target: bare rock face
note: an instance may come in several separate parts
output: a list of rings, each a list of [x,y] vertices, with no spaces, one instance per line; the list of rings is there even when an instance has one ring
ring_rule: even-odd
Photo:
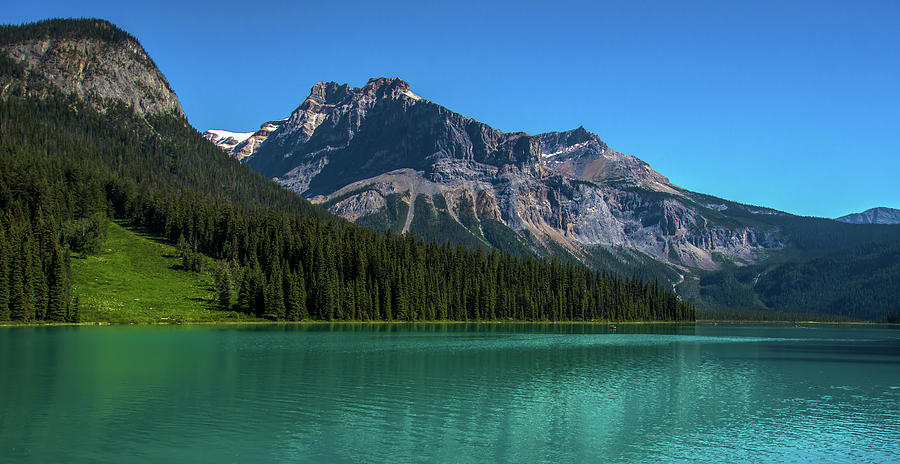
[[[289,173],[300,165],[323,165],[309,182],[293,182],[305,186],[304,194],[311,196],[330,193],[350,183],[401,168],[431,171],[431,165],[444,159],[471,161],[496,166],[507,164],[535,164],[539,163],[540,139],[523,133],[507,134],[476,121],[457,114],[422,98],[411,91],[408,84],[400,79],[380,78],[369,80],[365,86],[357,88],[331,82],[321,82],[314,85],[309,95],[281,127],[247,159],[249,165],[269,177],[282,179],[293,178]],[[327,159],[324,165],[316,159]]]
[[[674,193],[667,178],[650,168],[648,164],[635,157],[611,149],[597,136],[580,127],[571,131],[540,134],[542,147],[541,156],[549,171],[558,173],[570,178],[601,183],[612,180],[619,180],[659,191]]]
[[[37,74],[66,94],[74,94],[88,101],[96,102],[101,110],[103,101],[114,100],[129,104],[138,114],[157,113],[173,113],[180,116],[184,116],[180,103],[166,79],[136,40],[104,20],[49,20],[20,27],[19,33],[0,44],[0,52],[24,66],[29,74]]]
[[[586,261],[594,248],[635,251],[679,269],[691,268],[716,269],[723,259],[751,263],[761,249],[784,247],[775,228],[762,228],[739,221],[723,219],[723,211],[736,208],[743,214],[782,214],[775,211],[741,205],[688,192],[676,186],[640,159],[611,149],[600,138],[581,127],[568,131],[531,135],[521,132],[506,133],[451,111],[413,93],[406,81],[379,77],[358,88],[332,82],[316,83],[303,103],[251,153],[241,155],[250,166],[351,221],[363,221],[376,216],[396,221],[393,229],[416,232],[416,202],[425,199],[422,207],[446,210],[450,221],[428,230],[464,232],[476,242],[503,248],[525,242],[538,255],[559,250]],[[407,205],[401,210],[391,210],[391,198]]]
[[[850,214],[838,218],[835,220],[842,222],[856,224],[900,224],[900,210],[886,207],[876,207],[863,212]]]

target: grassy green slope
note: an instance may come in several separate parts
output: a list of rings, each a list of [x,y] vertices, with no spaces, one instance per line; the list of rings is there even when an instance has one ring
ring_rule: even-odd
[[[182,270],[175,247],[156,240],[135,230],[127,229],[113,222],[109,227],[108,238],[100,253],[88,257],[72,257],[72,292],[80,297],[81,320],[121,323],[158,323],[248,320],[245,314],[215,309],[214,299],[213,276],[208,272],[196,273]]]

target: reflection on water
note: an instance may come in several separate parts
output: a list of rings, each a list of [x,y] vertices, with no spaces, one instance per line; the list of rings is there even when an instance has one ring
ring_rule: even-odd
[[[862,461],[887,462],[900,453],[900,334],[897,330],[871,327],[828,327],[809,329],[780,326],[621,325],[613,332],[602,324],[320,324],[239,326],[15,328],[0,333],[0,455],[18,461],[145,462],[149,461],[328,462],[440,462],[731,461],[776,462]]]

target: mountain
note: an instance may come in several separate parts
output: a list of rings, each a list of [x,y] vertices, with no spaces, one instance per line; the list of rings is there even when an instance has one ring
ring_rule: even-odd
[[[122,102],[132,107],[136,113],[169,113],[184,116],[181,105],[164,76],[134,37],[104,20],[83,20],[76,22],[65,20],[50,20],[21,26],[0,26],[0,56],[13,62],[7,69],[20,69],[20,73],[29,77],[16,82],[3,82],[0,96],[15,92],[37,95],[45,94],[50,89],[57,89],[65,94],[71,94],[92,102],[96,108],[103,108],[103,101]],[[30,88],[22,87],[26,81]]]
[[[583,262],[630,262],[630,269],[646,270],[655,261],[671,265],[717,269],[717,253],[731,260],[753,260],[756,251],[784,247],[783,239],[772,228],[724,218],[720,209],[730,207],[761,216],[784,214],[770,209],[750,207],[697,196],[670,183],[668,179],[637,158],[611,149],[597,136],[580,127],[569,131],[530,135],[523,132],[504,133],[478,121],[458,114],[416,95],[402,79],[377,78],[358,88],[332,82],[317,82],[301,105],[252,154],[240,156],[254,169],[349,220],[400,232],[411,231],[429,239],[453,241],[536,254],[561,252]],[[668,278],[677,279],[677,272],[662,270]]]
[[[850,214],[837,218],[837,221],[854,224],[900,224],[900,210],[886,207],[876,207],[863,212]]]
[[[199,194],[228,200],[243,207],[268,206],[325,217],[329,215],[231,159],[226,158],[189,125],[177,97],[165,77],[133,36],[102,19],[52,19],[18,26],[0,26],[0,100],[9,108],[8,121],[30,120],[36,131],[52,122],[72,126],[70,138],[74,144],[83,143],[84,152],[100,151],[99,160],[113,155],[122,158],[134,150],[132,164],[116,161],[116,179],[139,179],[175,189],[188,189]],[[91,123],[99,126],[98,133],[118,133],[120,140],[115,143],[99,143],[89,150],[91,134],[81,134]],[[15,110],[20,104],[27,108],[41,104],[51,107],[64,100],[71,108],[51,117],[45,114],[48,108]],[[75,160],[88,156],[79,152],[69,153],[69,144],[63,144],[59,150]],[[88,157],[82,166],[106,170],[110,166],[100,165]],[[69,121],[63,116],[72,111],[78,116],[76,121]],[[78,112],[78,106],[87,106],[94,111]],[[52,195],[71,194],[70,189],[61,187],[61,193]],[[53,148],[48,141],[40,148],[45,151]],[[28,162],[41,157],[31,152]],[[27,111],[37,111],[42,116],[30,115]],[[154,149],[159,153],[144,153]],[[136,138],[147,139],[138,143]]]
[[[203,299],[197,311],[180,311],[193,320],[217,320],[223,312],[237,319],[318,320],[694,320],[694,308],[660,284],[595,272],[580,264],[428,243],[412,235],[394,235],[347,223],[233,159],[189,125],[165,80],[133,38],[104,20],[49,20],[25,26],[0,26],[0,270],[0,321],[128,321],[120,310],[138,311],[138,320],[159,320],[160,312],[180,309],[145,307],[142,297],[122,301],[124,295],[166,294],[169,288],[142,289],[181,275],[192,283],[212,266],[215,276],[215,298]],[[168,268],[171,257],[131,263],[135,275],[168,277],[120,280],[113,292],[108,282],[77,280],[109,273],[73,273],[72,261],[105,249],[103,259],[86,260],[77,267],[103,266],[115,248],[104,248],[111,218],[142,235],[176,246],[180,266]],[[143,239],[129,242],[156,256],[173,247],[157,247]],[[73,82],[56,78],[65,71]],[[90,300],[85,288],[95,289]],[[162,88],[147,84],[153,78]],[[208,283],[201,292],[211,293]]]
[[[668,282],[686,298],[708,308],[782,309],[780,302],[801,300],[797,297],[781,298],[776,293],[789,290],[766,284],[768,275],[778,275],[780,265],[807,263],[831,253],[841,253],[865,243],[900,238],[900,228],[878,227],[864,230],[829,219],[799,217],[769,208],[746,205],[683,189],[634,156],[618,152],[584,128],[533,135],[522,132],[502,132],[423,98],[399,78],[375,78],[358,88],[332,82],[318,82],[298,108],[252,152],[241,159],[249,166],[349,221],[399,233],[409,232],[430,240],[499,249],[523,255],[556,256],[604,269]],[[838,307],[830,302],[823,307],[791,306],[798,311],[833,312]],[[832,285],[845,271],[826,274],[820,281]],[[891,254],[890,247],[877,249]]]

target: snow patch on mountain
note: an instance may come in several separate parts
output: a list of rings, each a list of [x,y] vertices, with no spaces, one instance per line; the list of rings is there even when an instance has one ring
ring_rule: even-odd
[[[221,148],[228,150],[232,149],[240,143],[246,140],[252,136],[255,132],[235,132],[223,130],[212,129],[205,132],[204,137],[211,141]]]
[[[205,131],[203,136],[214,143],[232,156],[239,160],[244,161],[255,153],[258,148],[270,135],[278,130],[289,118],[274,120],[263,123],[258,131],[241,133],[214,129]]]
[[[580,149],[584,148],[592,142],[590,141],[587,141],[575,144],[550,153],[542,153],[542,157],[546,159],[549,158],[555,157],[560,155],[569,154]],[[601,149],[600,151],[601,155],[605,150]]]

